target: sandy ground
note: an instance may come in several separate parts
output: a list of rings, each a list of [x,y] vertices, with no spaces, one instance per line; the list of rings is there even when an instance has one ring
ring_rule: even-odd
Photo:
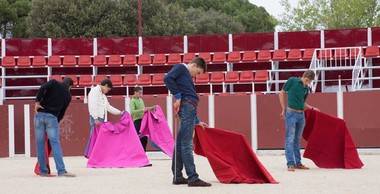
[[[135,194],[149,194],[157,193],[168,194],[172,193],[179,194],[240,194],[247,193],[251,194],[258,193],[304,194],[308,193],[327,194],[380,194],[380,155],[361,155],[361,159],[365,164],[365,168],[358,170],[328,169],[319,169],[309,160],[305,159],[304,163],[309,166],[312,170],[305,171],[287,172],[284,165],[284,155],[259,155],[260,159],[275,179],[279,181],[279,184],[222,184],[218,182],[209,165],[207,159],[199,156],[195,157],[197,170],[202,179],[210,182],[214,185],[209,188],[190,188],[185,185],[178,186],[171,184],[172,175],[171,177],[170,167],[171,161],[160,155],[154,154],[150,156],[153,167],[130,169],[92,169],[86,168],[86,160],[82,157],[65,157],[65,162],[68,170],[78,175],[76,178],[63,178],[59,177],[47,178],[35,176],[32,172],[36,158],[28,158],[20,157],[0,159],[0,194],[71,194],[84,193],[93,194],[97,193],[106,194],[128,193]]]

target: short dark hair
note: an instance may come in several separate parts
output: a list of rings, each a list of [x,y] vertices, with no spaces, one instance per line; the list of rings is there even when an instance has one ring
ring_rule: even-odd
[[[142,91],[142,87],[138,86],[134,87],[133,91],[136,92],[141,92]]]
[[[308,78],[310,80],[314,80],[315,76],[315,74],[313,70],[308,70],[304,72],[302,77]]]
[[[107,86],[107,87],[112,89],[113,87],[112,81],[109,79],[105,79],[101,81],[100,85],[103,86]]]
[[[196,64],[197,67],[203,69],[205,73],[207,70],[207,65],[204,59],[200,57],[195,57],[195,59],[194,57],[190,63],[192,63]]]
[[[63,84],[69,87],[72,86],[73,86],[73,82],[72,78],[68,77],[65,77],[62,81]]]

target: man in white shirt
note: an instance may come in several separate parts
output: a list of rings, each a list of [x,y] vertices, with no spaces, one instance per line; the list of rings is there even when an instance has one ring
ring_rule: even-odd
[[[100,85],[98,85],[92,88],[88,95],[88,106],[90,117],[90,136],[88,137],[91,137],[93,131],[96,125],[102,122],[107,121],[107,115],[106,113],[108,112],[115,115],[121,115],[122,111],[119,110],[110,105],[105,94],[107,94],[112,88],[112,82],[108,79],[104,79],[106,80],[101,81]],[[89,139],[88,141],[85,150],[85,157],[88,157],[88,151]]]

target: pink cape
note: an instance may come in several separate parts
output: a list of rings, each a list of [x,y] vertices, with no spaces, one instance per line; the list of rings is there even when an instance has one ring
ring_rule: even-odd
[[[149,111],[145,112],[143,118],[142,117],[141,127],[140,131],[142,136],[146,136],[153,142],[166,154],[171,158],[172,158],[174,149],[174,139],[169,127],[166,119],[162,110],[160,106],[156,106],[155,110],[153,111]]]
[[[303,132],[303,138],[308,142],[303,156],[312,160],[319,168],[347,168],[345,169],[361,168],[363,165],[357,152],[356,147],[344,120],[330,116],[321,112],[312,110],[305,111],[306,121],[306,125]]]
[[[109,122],[103,123],[96,127],[90,139],[89,152],[89,159],[86,167],[99,168],[109,168],[116,167],[114,168],[131,167],[141,167],[149,165],[150,163],[145,152],[144,151],[137,134],[131,117],[128,113],[124,113],[121,118],[119,122],[113,123]]]

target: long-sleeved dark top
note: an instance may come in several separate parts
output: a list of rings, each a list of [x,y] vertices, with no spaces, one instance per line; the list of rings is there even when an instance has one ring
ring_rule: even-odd
[[[52,114],[57,117],[58,121],[59,122],[63,117],[67,108],[69,105],[71,101],[71,95],[68,87],[67,87],[62,83],[59,82],[55,80],[51,80],[41,86],[37,94],[36,98],[36,102],[40,102],[40,105],[44,108],[42,109],[38,109],[38,112],[43,112]]]

